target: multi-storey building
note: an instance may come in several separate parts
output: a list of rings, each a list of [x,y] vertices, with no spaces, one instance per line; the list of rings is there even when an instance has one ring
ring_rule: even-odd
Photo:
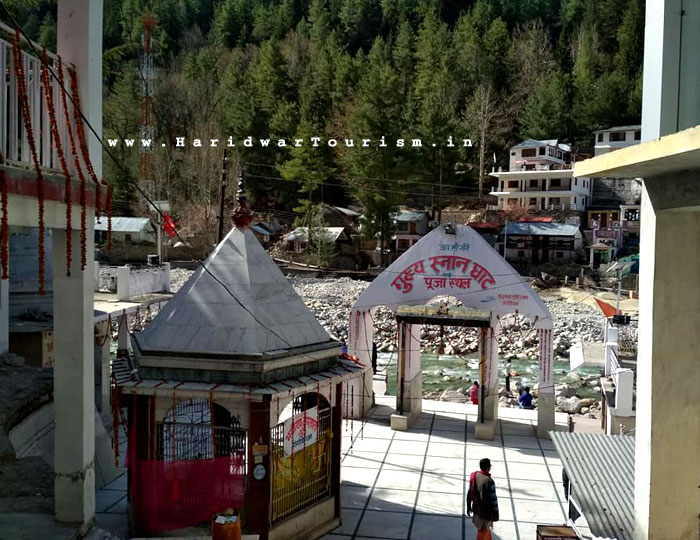
[[[498,186],[491,194],[498,198],[498,209],[505,210],[520,208],[534,211],[557,210],[570,210],[582,212],[590,202],[592,188],[590,179],[573,177],[572,162],[572,154],[570,146],[554,140],[538,141],[529,139],[511,148],[510,155],[510,171],[506,172],[501,171],[490,174],[498,179]]]
[[[639,143],[641,139],[641,125],[633,125],[631,126],[620,126],[594,132],[595,138],[594,155],[598,156],[612,151]]]

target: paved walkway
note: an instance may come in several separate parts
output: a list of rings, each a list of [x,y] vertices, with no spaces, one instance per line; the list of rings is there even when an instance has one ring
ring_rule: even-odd
[[[470,518],[465,515],[466,484],[470,473],[478,468],[478,461],[485,456],[492,460],[492,476],[496,482],[501,520],[495,525],[493,540],[529,540],[535,538],[536,523],[563,524],[565,517],[562,503],[561,464],[551,442],[535,438],[536,411],[499,408],[500,430],[493,442],[476,440],[473,434],[477,411],[474,405],[423,400],[423,413],[416,426],[407,432],[391,431],[388,418],[394,411],[395,397],[377,396],[377,405],[365,421],[345,421],[343,434],[342,491],[342,525],[322,539],[331,540],[475,540],[476,533]],[[126,474],[125,473],[96,493],[97,526],[127,539]],[[124,463],[126,455],[126,438],[122,432],[120,438],[120,466]],[[557,413],[558,429],[564,429],[567,416]]]
[[[496,482],[501,520],[495,526],[493,538],[497,540],[529,540],[535,538],[537,524],[564,524],[565,516],[562,502],[561,465],[552,442],[535,438],[536,411],[499,408],[500,430],[494,441],[475,440],[476,406],[423,400],[423,413],[416,426],[407,432],[392,431],[388,425],[395,401],[394,397],[377,397],[377,405],[364,424],[360,421],[346,422],[343,435],[342,490],[342,525],[324,537],[324,540],[474,540],[477,532],[465,512],[466,488],[469,474],[477,469],[480,458],[487,457],[492,461],[492,476]],[[557,414],[558,429],[563,429],[567,416]]]

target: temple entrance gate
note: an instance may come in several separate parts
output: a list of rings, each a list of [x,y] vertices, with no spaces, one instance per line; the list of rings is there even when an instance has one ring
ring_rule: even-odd
[[[422,238],[378,276],[356,301],[350,314],[348,347],[350,354],[357,356],[365,366],[370,366],[374,330],[373,313],[381,305],[394,309],[399,325],[399,378],[403,372],[403,394],[397,397],[397,413],[392,420],[392,429],[407,429],[420,410],[422,391],[422,376],[420,364],[420,319],[412,320],[406,306],[424,306],[437,296],[450,296],[459,300],[468,311],[461,312],[462,324],[481,327],[479,342],[483,396],[479,401],[477,438],[493,439],[498,412],[498,322],[501,315],[516,313],[531,319],[539,335],[538,437],[548,438],[548,432],[554,428],[554,384],[553,377],[552,318],[547,306],[522,276],[505,261],[481,236],[468,226],[447,224],[438,227]],[[429,311],[424,311],[423,316],[434,315]],[[444,319],[450,326],[449,316]]]

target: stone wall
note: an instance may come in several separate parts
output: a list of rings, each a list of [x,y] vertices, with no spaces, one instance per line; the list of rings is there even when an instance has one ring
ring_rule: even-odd
[[[642,182],[635,179],[623,178],[596,178],[593,183],[592,206],[617,206],[621,204],[639,204],[641,198]]]

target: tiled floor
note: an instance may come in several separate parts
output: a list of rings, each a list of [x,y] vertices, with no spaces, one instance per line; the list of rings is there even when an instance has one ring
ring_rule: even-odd
[[[416,425],[407,432],[392,431],[389,427],[389,416],[393,412],[394,398],[377,397],[378,405],[365,422],[346,422],[343,437],[342,492],[342,525],[323,538],[330,540],[474,540],[477,532],[465,512],[466,485],[470,473],[477,469],[480,458],[487,457],[492,461],[492,474],[497,486],[501,521],[496,523],[493,533],[494,540],[534,540],[536,524],[551,523],[562,524],[565,518],[562,502],[561,466],[552,442],[535,438],[536,412],[500,408],[500,429],[494,441],[475,440],[474,433],[477,407],[470,405],[423,401],[424,411]]]
[[[342,477],[342,524],[323,540],[475,540],[476,532],[465,512],[466,483],[470,473],[478,468],[479,458],[488,457],[492,460],[492,474],[497,486],[501,521],[496,523],[493,535],[494,540],[534,540],[537,523],[563,523],[561,466],[552,442],[535,438],[536,412],[499,408],[500,430],[494,441],[475,440],[476,406],[423,400],[423,415],[409,432],[391,431],[388,418],[394,411],[395,397],[377,397],[377,406],[364,423],[359,421],[344,422]],[[123,539],[127,539],[126,477],[124,473],[96,494],[97,524],[102,528],[113,532]],[[120,464],[124,464],[126,453],[126,437],[120,436]]]

